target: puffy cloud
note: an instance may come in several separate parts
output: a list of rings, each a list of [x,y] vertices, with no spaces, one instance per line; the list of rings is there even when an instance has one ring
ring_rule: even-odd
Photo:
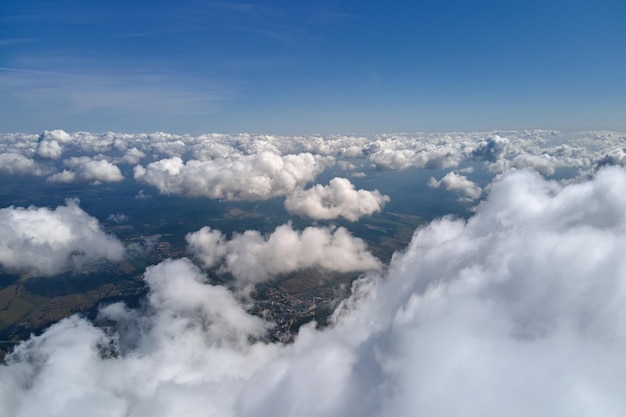
[[[592,175],[599,162],[610,163],[611,159],[604,159],[607,154],[624,147],[624,134],[612,132],[590,132],[564,133],[547,130],[395,134],[379,134],[366,136],[320,135],[287,137],[274,135],[224,134],[179,135],[160,132],[132,134],[107,132],[103,133],[76,132],[70,133],[60,131],[45,131],[42,135],[19,134],[0,134],[0,153],[20,154],[27,158],[40,158],[39,163],[43,170],[45,165],[64,154],[101,159],[117,164],[136,164],[141,161],[144,167],[163,158],[192,158],[198,162],[215,161],[208,166],[228,165],[235,161],[245,161],[265,153],[277,155],[294,155],[305,153],[315,155],[318,162],[326,158],[337,158],[340,168],[346,169],[351,163],[357,167],[372,165],[382,169],[431,168],[439,169],[456,168],[466,160],[478,168],[478,163],[483,163],[492,173],[501,173],[513,168],[531,167],[547,175],[554,175],[556,168],[568,168],[559,172],[559,177],[565,172],[573,177],[584,178]],[[59,176],[59,180],[71,181],[80,179],[73,170]],[[184,187],[180,193],[195,195]]]
[[[288,194],[298,186],[302,186],[311,181],[325,168],[326,161],[307,153],[282,156],[266,151],[256,154],[238,157],[205,161],[191,160],[185,163],[178,157],[165,159],[148,164],[145,168],[140,165],[135,167],[134,176],[136,180],[155,186],[164,194],[180,194],[230,200],[260,200]]]
[[[321,333],[305,327],[294,344],[297,352],[270,363],[255,375],[241,399],[237,415],[249,416],[258,414],[289,415],[297,410],[300,415],[383,415],[388,416],[423,415],[523,415],[534,414],[563,416],[600,414],[619,416],[626,404],[618,388],[626,381],[626,321],[625,292],[626,209],[626,171],[609,170],[601,172],[593,182],[562,187],[527,171],[514,172],[495,185],[481,212],[467,222],[443,218],[417,231],[407,251],[395,257],[386,278],[359,281],[353,295],[335,315],[335,326]]]
[[[0,209],[0,263],[7,271],[39,276],[49,276],[68,271],[79,272],[102,260],[119,261],[124,257],[124,247],[115,237],[105,234],[101,228],[99,222],[82,210],[74,200],[68,200],[65,206],[60,206],[53,210],[33,207],[26,208],[12,207]]]
[[[417,151],[412,149],[388,149],[385,147],[369,155],[369,158],[377,167],[385,169],[405,169],[410,167],[434,169],[452,168],[458,166],[463,157],[458,150],[452,147],[443,146],[443,147]]]
[[[58,182],[65,183],[79,181],[90,181],[94,183],[109,182],[118,182],[123,180],[124,178],[119,168],[115,165],[103,159],[99,160],[93,159],[89,157],[72,157],[65,161],[65,165],[74,170],[64,170],[63,172],[55,174],[47,179],[52,182]]]
[[[146,156],[146,154],[135,147],[132,148],[127,150],[125,154],[121,159],[121,162],[132,165],[138,164],[140,160]]]
[[[200,160],[205,160],[234,157],[242,155],[230,144],[228,143],[219,143],[213,139],[223,139],[220,137],[217,138],[211,137],[199,143],[192,145],[192,150],[194,158]]]
[[[54,140],[44,140],[39,143],[37,149],[37,155],[43,158],[53,159],[57,159],[61,157],[63,151],[61,146],[58,141]]]
[[[428,187],[441,188],[451,191],[455,191],[461,195],[461,200],[468,201],[472,201],[478,199],[482,193],[481,188],[476,184],[463,175],[458,174],[452,171],[446,174],[442,179],[437,181],[434,177],[431,177],[428,182]]]
[[[382,195],[379,191],[355,190],[354,186],[348,179],[336,177],[331,180],[328,186],[318,184],[306,190],[298,189],[288,196],[284,203],[287,210],[291,213],[304,217],[309,217],[313,219],[335,219],[339,217],[343,217],[350,221],[357,221],[360,217],[370,215],[381,210],[390,199],[387,195]]]
[[[59,129],[50,131],[46,130],[39,136],[39,142],[54,141],[64,143],[71,142],[73,137],[62,129]]]
[[[341,169],[345,171],[351,171],[356,169],[357,168],[353,163],[343,160],[339,160],[341,161],[337,161],[337,166]]]
[[[105,331],[75,315],[54,325],[43,334],[17,347],[8,360],[13,364],[0,369],[0,413],[20,417],[39,415],[74,417],[88,415],[97,416],[119,416],[226,415],[230,414],[241,387],[254,371],[261,367],[278,352],[279,347],[250,341],[263,335],[269,324],[246,313],[235,298],[225,288],[207,285],[205,277],[187,260],[182,259],[147,268],[145,279],[150,288],[145,308],[140,311],[129,310],[120,304],[109,305],[100,312],[100,319],[116,326]]]
[[[507,138],[503,138],[498,135],[495,135],[484,140],[480,141],[472,151],[471,154],[474,158],[490,162],[494,162],[504,158],[508,146],[510,142]]]
[[[63,170],[63,171],[52,175],[47,178],[48,181],[54,183],[71,183],[77,181],[78,181],[78,177],[76,173],[70,170]]]
[[[42,171],[35,161],[18,153],[10,152],[5,153],[0,153],[0,172],[11,175],[21,174],[38,175],[42,175]]]
[[[289,223],[278,227],[266,238],[256,231],[247,231],[228,240],[218,231],[205,227],[196,232],[188,234],[186,238],[191,252],[208,268],[223,262],[222,270],[231,273],[242,285],[266,280],[278,274],[291,272],[306,268],[321,268],[340,272],[361,271],[380,268],[380,261],[369,253],[364,241],[354,237],[344,228],[336,229],[309,227],[300,232],[294,230]]]
[[[246,314],[232,295],[223,288],[209,285],[188,260],[169,261],[148,269],[145,278],[151,290],[143,308],[135,311],[116,303],[100,312],[108,326],[104,330],[74,315],[17,347],[0,370],[0,408],[4,414],[18,417],[45,413],[52,416],[166,416],[178,413],[191,416],[390,416],[423,415],[516,416],[539,415],[564,416],[622,416],[626,401],[621,389],[626,382],[626,233],[626,171],[616,167],[601,170],[593,180],[564,187],[528,171],[514,171],[495,184],[486,202],[470,221],[440,219],[418,230],[406,251],[395,256],[384,278],[374,274],[355,283],[353,294],[334,315],[331,326],[321,330],[305,325],[292,345],[259,342],[268,324]]]
[[[613,165],[626,166],[626,154],[623,149],[619,148],[614,148],[616,149],[612,149],[605,153],[597,163],[598,166],[601,167],[608,165]]]
[[[536,155],[522,153],[514,158],[511,165],[516,168],[531,168],[545,176],[549,176],[554,175],[556,168],[563,165],[559,159],[548,154]]]

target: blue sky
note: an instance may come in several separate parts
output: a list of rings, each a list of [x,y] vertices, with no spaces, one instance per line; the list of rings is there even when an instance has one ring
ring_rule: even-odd
[[[308,134],[552,128],[563,130],[597,129],[626,130],[626,1],[592,1],[333,1],[299,2],[156,1],[4,0],[0,5],[0,131],[38,132],[47,129],[102,131],[199,133],[203,132]]]

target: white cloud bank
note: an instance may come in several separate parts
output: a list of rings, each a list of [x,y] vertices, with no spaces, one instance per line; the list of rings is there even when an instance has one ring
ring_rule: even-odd
[[[125,251],[122,243],[112,236],[105,234],[97,220],[90,216],[79,207],[76,201],[68,200],[65,206],[60,206],[53,210],[33,207],[26,208],[12,207],[0,209],[0,265],[8,271],[38,276],[50,276],[69,271],[79,272],[102,260],[118,261],[123,258]]]
[[[335,160],[340,168],[375,166],[380,169],[464,169],[470,164],[477,169],[485,168],[495,175],[514,168],[531,168],[547,176],[553,176],[566,180],[587,178],[604,165],[623,164],[624,134],[613,132],[586,132],[564,133],[546,130],[471,132],[378,134],[365,136],[291,136],[228,134],[179,135],[160,132],[139,134],[71,132],[56,130],[37,135],[14,133],[0,133],[0,155],[9,155],[0,160],[0,171],[7,174],[33,173],[35,168],[44,174],[60,172],[53,178],[60,181],[107,181],[96,179],[85,180],[78,171],[59,164],[62,156],[105,160],[112,164],[137,164],[136,180],[156,186],[162,193],[177,194],[234,200],[256,200],[287,195],[297,187],[304,187]],[[314,156],[315,164],[314,173],[307,171],[308,161],[297,159],[305,154]],[[261,191],[249,193],[240,183],[249,180]],[[301,169],[293,170],[289,167],[289,157]]]
[[[225,288],[208,285],[200,272],[187,260],[168,261],[147,270],[145,278],[151,289],[144,308],[131,311],[116,303],[100,313],[117,324],[105,331],[77,316],[59,322],[41,335],[19,345],[0,371],[0,415],[20,417],[44,414],[50,416],[238,416],[481,416],[621,417],[626,407],[626,257],[626,170],[612,166],[599,172],[592,180],[564,187],[528,171],[514,171],[494,185],[486,202],[469,222],[444,218],[418,230],[406,251],[395,256],[385,277],[371,276],[356,283],[353,296],[336,312],[331,327],[321,330],[305,325],[292,345],[272,344],[258,341],[269,324],[247,314]]]
[[[354,186],[348,179],[336,177],[331,180],[328,186],[318,184],[306,190],[298,189],[288,196],[284,203],[287,211],[293,214],[318,220],[327,220],[343,217],[352,222],[357,221],[360,217],[369,215],[382,210],[386,202],[390,201],[389,197],[381,194],[378,190],[371,191],[363,190],[355,190]]]
[[[267,151],[255,154],[230,158],[220,158],[206,161],[192,160],[185,162],[178,156],[153,162],[144,167],[140,165],[135,167],[134,176],[136,180],[156,187],[163,194],[180,194],[230,200],[260,200],[288,194],[298,186],[302,186],[311,181],[325,168],[325,162],[309,153],[293,154],[282,156]]]
[[[276,228],[274,232],[266,237],[255,231],[247,231],[228,240],[221,232],[205,227],[186,236],[190,251],[207,267],[223,264],[221,269],[232,274],[241,285],[264,281],[278,274],[291,272],[306,268],[320,268],[341,272],[362,271],[381,268],[379,260],[369,253],[365,241],[354,237],[344,228],[335,229],[308,227],[301,232],[295,231],[289,223]]]

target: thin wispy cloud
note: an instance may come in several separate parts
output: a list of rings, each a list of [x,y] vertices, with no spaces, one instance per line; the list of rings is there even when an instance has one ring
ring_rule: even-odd
[[[21,112],[26,111],[31,113],[40,111],[42,104],[46,105],[45,120],[61,122],[83,115],[98,112],[117,114],[134,114],[143,118],[155,113],[159,114],[178,115],[210,114],[219,109],[221,105],[233,99],[236,92],[224,83],[212,85],[206,81],[194,84],[180,74],[139,71],[71,72],[62,70],[45,70],[7,67],[0,69],[0,88],[13,104],[6,114],[13,114],[14,119]]]

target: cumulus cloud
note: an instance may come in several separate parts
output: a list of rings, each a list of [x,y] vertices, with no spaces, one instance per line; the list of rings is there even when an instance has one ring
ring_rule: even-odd
[[[405,169],[410,167],[434,169],[452,168],[458,166],[462,158],[461,153],[453,147],[442,146],[424,150],[404,149],[390,149],[384,144],[379,143],[379,148],[374,152],[370,153],[369,158],[377,167],[385,169]]]
[[[306,268],[321,268],[340,272],[361,271],[380,268],[379,260],[369,253],[364,241],[354,237],[344,228],[334,230],[327,228],[307,227],[301,232],[295,231],[289,223],[278,227],[271,235],[265,237],[256,231],[247,231],[227,240],[221,232],[205,227],[186,236],[190,251],[207,267],[212,267],[222,263],[222,270],[230,273],[243,285],[266,280],[278,274],[291,272]]]
[[[73,137],[62,129],[57,129],[50,131],[46,130],[40,135],[38,139],[40,142],[53,141],[64,143],[71,142]]]
[[[389,197],[380,193],[379,191],[355,190],[354,186],[348,179],[336,177],[331,180],[328,186],[318,184],[306,190],[298,189],[288,196],[284,204],[286,209],[291,213],[318,220],[327,220],[343,217],[352,222],[357,221],[360,217],[370,215],[381,210],[386,202],[390,201]]]
[[[225,167],[224,180],[232,186],[231,176],[244,174],[245,170],[231,166],[240,162],[251,163],[252,159],[262,159],[261,154],[285,155],[312,154],[318,163],[327,158],[336,159],[340,168],[374,166],[381,169],[430,169],[463,168],[462,163],[467,162],[478,168],[482,164],[494,174],[505,172],[510,169],[530,167],[550,177],[560,168],[559,176],[565,172],[580,179],[592,175],[598,166],[620,162],[618,149],[624,148],[624,134],[612,132],[590,132],[564,133],[546,130],[393,134],[378,134],[366,136],[333,135],[293,136],[226,134],[179,135],[160,132],[139,134],[74,132],[46,131],[42,135],[20,134],[0,134],[0,153],[11,153],[37,160],[41,168],[50,168],[53,162],[65,154],[77,157],[89,157],[117,164],[141,164],[139,170],[147,168],[150,164],[174,158],[193,158],[195,162],[186,168],[195,167],[197,174],[212,175],[211,168]],[[182,177],[168,181],[159,177],[159,172],[151,172],[148,176],[138,180],[153,181],[157,187],[173,186],[174,190],[164,192],[192,195],[201,194],[220,195],[217,185],[193,186],[191,180]],[[63,181],[80,180],[76,172],[68,168],[68,172],[59,174],[57,179]],[[271,177],[272,173],[261,170],[257,174]],[[227,189],[225,195],[239,193],[235,190]]]
[[[0,370],[0,411],[2,415],[23,416],[40,415],[72,417],[85,416],[119,416],[226,415],[233,407],[237,393],[251,374],[275,355],[279,347],[250,341],[263,335],[269,325],[244,311],[232,294],[222,287],[206,285],[206,280],[188,260],[166,261],[145,271],[145,280],[151,288],[144,311],[132,311],[119,304],[110,305],[100,312],[100,319],[116,325],[107,331],[95,327],[84,319],[74,316],[57,323],[41,336],[33,338],[17,348],[8,361],[13,364]]]
[[[472,201],[478,199],[482,193],[481,188],[476,184],[463,175],[458,174],[452,171],[446,174],[441,180],[437,180],[433,177],[430,178],[428,182],[428,186],[434,188],[442,188],[450,191],[454,191],[459,194],[462,201]]]
[[[205,161],[191,160],[184,163],[180,156],[149,163],[145,168],[140,165],[135,167],[134,176],[136,180],[155,186],[163,194],[180,194],[230,200],[260,200],[287,194],[297,187],[302,186],[311,181],[325,168],[325,161],[309,153],[293,154],[282,156],[269,152],[261,153],[231,158],[223,158]]]
[[[554,175],[556,168],[563,165],[558,158],[548,154],[535,155],[531,154],[523,153],[513,158],[511,165],[516,168],[531,168],[545,176],[549,176]]]
[[[11,175],[21,174],[26,175],[42,175],[42,171],[35,161],[18,153],[10,152],[5,153],[0,153],[0,172]]]
[[[72,169],[66,170],[48,177],[48,181],[53,182],[68,183],[78,181],[89,181],[94,183],[109,182],[121,182],[124,178],[119,168],[115,165],[103,159],[93,159],[89,157],[73,157],[63,162],[68,167]]]
[[[404,416],[408,415],[519,416],[621,416],[626,406],[622,388],[626,382],[626,257],[626,170],[614,167],[600,171],[592,181],[562,187],[529,171],[514,171],[495,184],[486,202],[470,221],[440,219],[418,230],[406,251],[395,256],[385,276],[371,275],[355,283],[352,297],[344,302],[325,330],[305,325],[292,345],[273,344],[260,341],[269,324],[247,314],[228,290],[207,284],[200,272],[187,260],[167,261],[145,271],[150,293],[142,310],[131,310],[117,303],[100,312],[107,327],[98,327],[76,315],[17,346],[0,372],[0,407],[4,414],[17,417],[45,413],[52,416],[191,416]]]
[[[608,151],[598,160],[597,165],[601,167],[608,165],[613,165],[626,166],[626,154],[623,149],[619,148],[615,148]]]
[[[0,209],[0,265],[9,272],[24,273],[36,276],[49,276],[68,271],[79,272],[102,260],[119,261],[124,257],[124,246],[115,237],[105,234],[97,220],[82,210],[74,200],[68,200],[65,206],[60,206],[55,209],[28,207],[30,208],[12,207]]]
[[[121,162],[132,165],[138,164],[140,160],[146,156],[146,154],[135,147],[131,147],[133,148],[127,150],[124,156],[121,158]]]
[[[76,173],[70,170],[64,170],[52,175],[47,178],[47,181],[54,183],[71,183],[77,181],[78,177]]]
[[[39,143],[37,149],[37,155],[43,158],[53,159],[57,159],[61,157],[63,151],[61,145],[55,140],[44,140]]]
[[[499,135],[495,135],[479,142],[472,151],[471,154],[474,158],[490,162],[496,162],[496,161],[504,158],[507,148],[510,143],[509,139],[500,137]]]
[[[482,211],[468,222],[443,218],[418,231],[406,252],[394,258],[387,278],[359,281],[353,296],[335,315],[335,327],[322,333],[305,328],[295,343],[298,353],[273,361],[256,374],[240,401],[239,415],[271,414],[289,415],[297,409],[300,415],[464,415],[481,416],[538,414],[564,416],[606,415],[619,416],[626,404],[618,388],[626,381],[624,347],[626,342],[624,277],[626,240],[626,198],[622,191],[626,185],[626,171],[609,170],[601,172],[593,182],[563,188],[527,171],[515,172],[496,185]],[[304,394],[314,392],[312,399]]]

